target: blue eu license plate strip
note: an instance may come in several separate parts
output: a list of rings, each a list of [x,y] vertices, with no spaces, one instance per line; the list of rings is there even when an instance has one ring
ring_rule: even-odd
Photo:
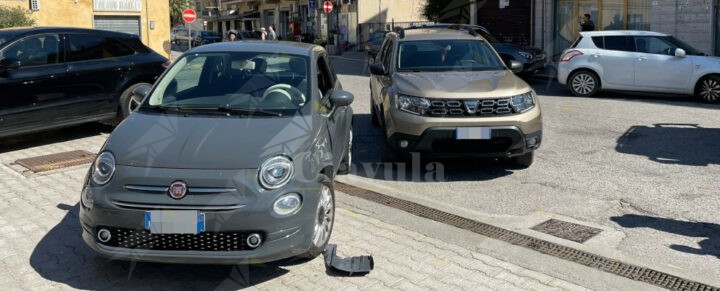
[[[205,213],[197,211],[184,211],[162,210],[145,211],[144,224],[145,229],[154,234],[197,234],[205,231]]]

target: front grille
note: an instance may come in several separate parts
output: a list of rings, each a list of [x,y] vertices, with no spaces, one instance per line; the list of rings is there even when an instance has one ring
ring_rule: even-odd
[[[487,99],[457,100],[429,99],[430,106],[425,114],[426,116],[437,117],[487,117],[508,115],[518,113],[512,108],[510,98],[499,98],[497,99]]]
[[[512,144],[512,140],[509,138],[495,138],[487,140],[466,140],[444,139],[440,139],[433,142],[432,146],[435,153],[499,153],[506,152]]]
[[[111,231],[112,238],[107,242],[102,244],[112,247],[117,247],[133,249],[160,250],[212,251],[240,251],[252,249],[246,245],[246,238],[252,232],[205,232],[198,234],[152,234],[148,230],[140,229],[131,229],[103,227]]]

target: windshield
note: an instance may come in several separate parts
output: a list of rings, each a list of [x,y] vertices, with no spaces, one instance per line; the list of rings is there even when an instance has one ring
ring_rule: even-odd
[[[668,36],[667,38],[674,44],[678,47],[683,49],[684,50],[685,50],[687,55],[705,55],[704,53],[695,48],[679,39],[678,39],[673,36]]]
[[[178,60],[158,83],[156,87],[141,108],[171,108],[193,110],[191,109],[210,108],[269,110],[286,113],[296,111],[304,106],[308,100],[308,57],[304,56],[272,53],[242,52],[200,53],[187,55]]]
[[[399,49],[398,66],[398,71],[442,71],[465,70],[479,71],[494,70],[504,70],[505,67],[492,48],[487,42],[476,40],[423,40],[421,41],[409,41],[400,43]]]
[[[4,32],[0,32],[0,45],[12,39],[17,35],[20,33],[12,31],[11,31],[8,31]]]

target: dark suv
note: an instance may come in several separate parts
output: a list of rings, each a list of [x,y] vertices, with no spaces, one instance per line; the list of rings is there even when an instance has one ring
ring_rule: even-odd
[[[213,31],[200,31],[194,36],[193,41],[193,46],[198,46],[222,41],[222,39],[217,32]]]
[[[40,28],[0,29],[0,115],[0,137],[95,121],[120,122],[140,103],[132,97],[132,91],[140,85],[153,83],[169,64],[167,59],[144,45],[136,35],[89,29],[44,27]]]

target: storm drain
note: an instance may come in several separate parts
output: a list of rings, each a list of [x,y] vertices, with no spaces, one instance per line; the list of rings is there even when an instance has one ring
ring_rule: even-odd
[[[702,291],[707,290],[720,291],[720,288],[685,279],[666,273],[647,268],[621,262],[616,260],[529,236],[505,229],[425,206],[409,201],[396,198],[371,191],[336,182],[336,189],[349,195],[361,198],[407,212],[417,216],[429,219],[495,239],[531,249],[545,254],[580,264],[631,279],[673,290],[697,290]]]
[[[36,173],[46,171],[90,163],[94,160],[96,154],[81,150],[74,151],[71,151],[54,154],[16,160],[15,163],[24,167]]]
[[[531,228],[531,229],[565,239],[581,243],[583,243],[601,232],[603,230],[595,228],[573,223],[554,219],[550,219]]]

